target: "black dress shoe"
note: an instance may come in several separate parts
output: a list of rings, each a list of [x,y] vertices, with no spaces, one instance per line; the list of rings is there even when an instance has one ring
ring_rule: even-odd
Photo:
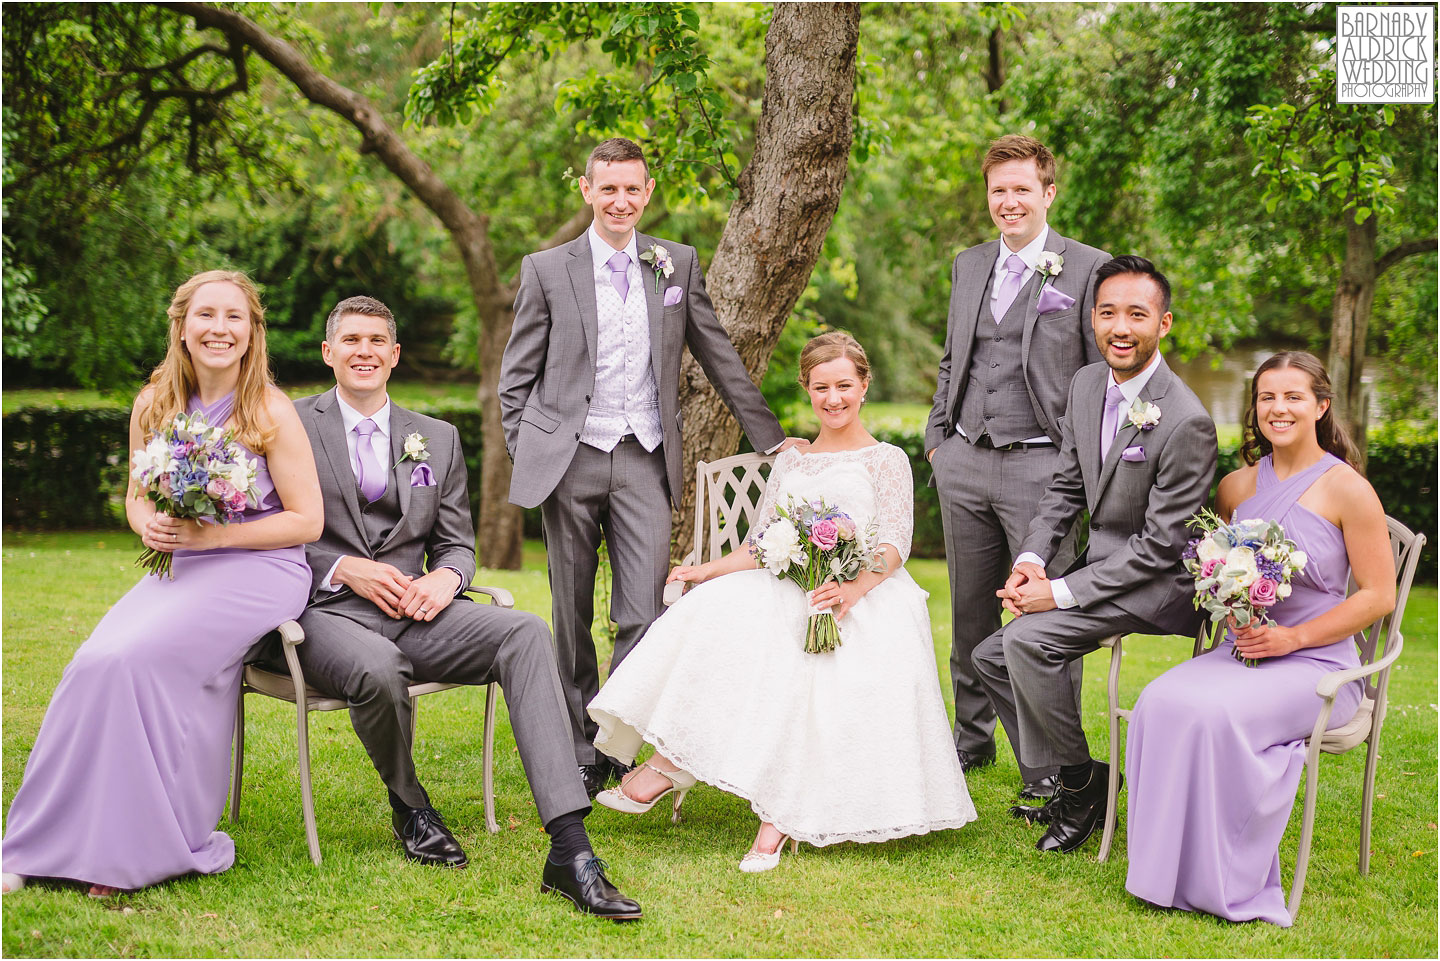
[[[607,864],[590,852],[584,852],[565,864],[556,864],[547,858],[543,869],[540,889],[542,893],[556,892],[568,899],[581,912],[617,921],[636,920],[642,917],[641,909],[637,902],[624,896],[609,882],[604,873]]]
[[[610,768],[607,760],[603,758],[595,764],[579,764],[579,773],[584,785],[587,796],[593,800],[598,793],[605,788],[610,772]]]
[[[1015,804],[1008,809],[1011,817],[1026,821],[1029,825],[1049,823],[1054,812],[1055,801],[1053,799],[1043,804],[1033,805]]]
[[[1018,795],[1018,799],[1024,801],[1029,800],[1046,801],[1053,797],[1058,789],[1059,783],[1058,775],[1045,776],[1034,781],[1024,783]]]
[[[995,752],[985,753],[974,753],[961,749],[957,749],[956,754],[962,770],[967,772],[971,770],[994,764],[996,760]]]
[[[1062,783],[1056,797],[1045,807],[1051,809],[1048,829],[1036,844],[1037,850],[1067,853],[1075,850],[1085,843],[1103,821],[1106,811],[1109,765],[1103,762],[1093,761],[1090,780],[1084,787],[1075,790],[1067,789]]]
[[[392,827],[408,858],[425,864],[458,868],[464,868],[468,863],[467,857],[435,809],[427,808],[396,810],[393,815]]]

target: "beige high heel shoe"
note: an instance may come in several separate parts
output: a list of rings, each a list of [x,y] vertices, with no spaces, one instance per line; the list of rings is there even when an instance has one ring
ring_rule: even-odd
[[[768,853],[759,852],[753,847],[744,855],[739,863],[739,871],[747,873],[759,873],[774,869],[777,865],[786,842],[790,842],[792,854],[798,854],[799,841],[782,834],[774,850]]]
[[[680,808],[687,793],[697,782],[695,777],[682,770],[664,771],[647,762],[642,763],[639,767],[646,768],[663,776],[670,782],[670,786],[648,801],[640,801],[630,797],[624,793],[624,778],[616,788],[601,791],[595,799],[598,803],[611,809],[625,813],[640,814],[648,812],[662,797],[674,793],[672,823],[678,823],[680,819]]]

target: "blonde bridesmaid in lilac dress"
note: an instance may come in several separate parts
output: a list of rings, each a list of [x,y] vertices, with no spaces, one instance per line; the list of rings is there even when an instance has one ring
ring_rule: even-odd
[[[129,447],[139,449],[180,410],[204,412],[209,422],[234,429],[238,441],[259,459],[260,504],[230,526],[203,525],[162,515],[130,485],[126,502],[128,522],[146,547],[174,553],[172,580],[145,575],[105,616],[69,663],[53,695],[7,818],[3,847],[3,891],[15,891],[29,878],[59,878],[88,884],[92,896],[105,896],[192,872],[219,873],[235,861],[232,839],[217,830],[228,783],[229,747],[243,656],[257,638],[303,610],[311,580],[302,545],[320,535],[324,518],[311,448],[292,404],[270,381],[262,308],[255,285],[242,273],[210,270],[181,284],[170,306],[168,353],[134,403]]]
[[[1323,364],[1309,353],[1285,352],[1268,359],[1255,374],[1242,451],[1248,465],[1221,480],[1217,511],[1225,518],[1277,520],[1309,559],[1295,577],[1292,594],[1271,609],[1276,625],[1234,630],[1215,650],[1172,668],[1143,689],[1132,716],[1125,762],[1129,782],[1127,891],[1152,904],[1208,913],[1234,921],[1263,920],[1286,927],[1291,924],[1280,879],[1278,848],[1289,819],[1303,767],[1304,743],[1323,705],[1315,684],[1327,672],[1359,666],[1352,636],[1395,607],[1395,573],[1382,506],[1371,485],[1352,466],[1355,450],[1331,411],[1332,391]],[[1340,726],[1352,716],[1362,697],[1358,680],[1339,692],[1330,723]],[[1260,665],[1248,669],[1232,655],[1235,649]],[[1346,598],[1347,577],[1353,572],[1358,589]]]

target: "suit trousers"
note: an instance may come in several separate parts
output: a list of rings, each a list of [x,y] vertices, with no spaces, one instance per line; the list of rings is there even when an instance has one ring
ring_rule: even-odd
[[[410,684],[436,682],[482,685],[498,680],[504,693],[511,727],[542,823],[572,811],[589,811],[589,801],[570,752],[564,704],[548,630],[541,617],[458,598],[429,622],[388,618],[367,600],[353,596],[310,608],[298,619],[307,637],[296,649],[308,682],[323,693],[348,701],[353,727],[387,787],[411,807],[424,807],[429,801],[418,780],[412,756],[412,706],[407,691]]]
[[[996,712],[973,666],[972,657],[979,644],[1000,628],[1002,605],[994,593],[1004,585],[1040,501],[1060,461],[1059,451],[1052,447],[999,451],[973,445],[957,432],[950,435],[934,453],[932,464],[941,509],[952,604],[952,644],[950,668],[955,708],[954,741],[957,749],[976,754],[993,753]],[[1046,568],[1052,577],[1068,568],[1075,558],[1076,531],[1070,531]],[[1081,691],[1082,665],[1077,659],[1072,666],[1073,700],[1078,707]],[[1055,771],[1028,771],[1021,765],[1027,783]]]
[[[648,453],[632,436],[607,452],[583,443],[554,491],[541,506],[552,596],[554,637],[560,681],[569,712],[576,764],[594,764],[599,757],[593,744],[598,728],[585,709],[599,691],[599,667],[591,628],[594,615],[594,586],[602,533],[606,543],[613,576],[610,617],[618,626],[610,668],[612,673],[663,610],[662,592],[670,561],[671,512],[663,445]]]
[[[1163,633],[1141,618],[1107,601],[1091,609],[1071,608],[1026,614],[1014,619],[982,642],[974,654],[974,666],[1020,759],[1022,772],[1055,771],[1060,766],[1083,763],[1091,758],[1083,728],[1072,668],[1087,654],[1098,649],[1100,640],[1115,633]]]

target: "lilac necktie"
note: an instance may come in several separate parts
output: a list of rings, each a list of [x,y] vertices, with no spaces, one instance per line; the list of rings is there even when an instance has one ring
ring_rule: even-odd
[[[993,318],[998,325],[1013,303],[1021,287],[1021,278],[1026,268],[1024,260],[1017,254],[1011,254],[1007,259],[1004,266],[1009,273],[1002,279],[998,289]]]
[[[1105,405],[1101,428],[1102,433],[1100,450],[1102,464],[1106,458],[1116,436],[1118,428],[1118,410],[1124,402],[1124,395],[1119,385],[1111,385],[1107,390],[1105,397]]]
[[[627,270],[629,263],[629,256],[623,251],[618,251],[611,257],[607,263],[611,271],[610,280],[623,302],[627,298],[629,284],[627,274]]]
[[[357,435],[357,459],[359,467],[357,479],[362,493],[368,502],[374,502],[384,495],[387,484],[387,478],[374,451],[371,438],[379,428],[372,419],[366,418],[357,424],[354,429]]]

